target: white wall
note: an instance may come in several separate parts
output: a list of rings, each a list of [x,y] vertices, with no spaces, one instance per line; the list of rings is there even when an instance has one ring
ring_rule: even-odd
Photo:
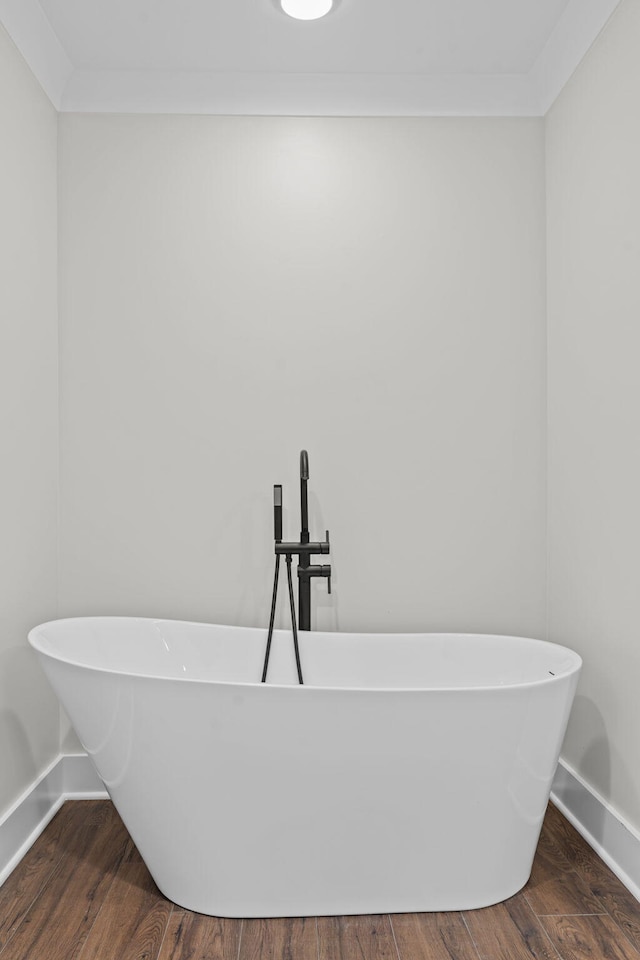
[[[640,831],[640,625],[640,168],[640,4],[625,0],[547,117],[549,346],[550,638],[573,646],[584,657],[584,669],[564,751],[565,759],[633,826]]]
[[[56,615],[57,463],[57,313],[56,294],[57,192],[57,115],[4,30],[0,29],[0,549],[0,817],[58,752],[58,706],[26,642],[27,628]]]
[[[64,115],[60,117],[61,265],[61,612],[139,614],[267,625],[272,577],[272,484],[285,483],[286,537],[298,537],[298,453],[309,449],[312,535],[331,528],[335,577],[332,598],[322,582],[315,585],[316,626],[335,629],[491,631],[541,635],[545,616],[545,308],[543,123],[536,120],[352,120]]]

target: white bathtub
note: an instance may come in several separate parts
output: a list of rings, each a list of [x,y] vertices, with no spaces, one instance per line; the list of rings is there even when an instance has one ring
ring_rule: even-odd
[[[253,917],[462,910],[487,906],[511,896],[527,882],[581,664],[580,657],[565,647],[529,639],[476,635],[300,634],[304,687],[297,686],[290,633],[275,632],[267,685],[260,685],[266,630],[147,619],[85,618],[55,621],[36,628],[28,635],[52,684],[160,890],[171,900],[195,912],[232,917]]]

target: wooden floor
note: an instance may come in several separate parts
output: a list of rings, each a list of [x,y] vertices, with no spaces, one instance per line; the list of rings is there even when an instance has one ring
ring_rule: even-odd
[[[0,890],[0,960],[522,960],[588,960],[640,960],[640,905],[553,806],[549,807],[531,879],[523,891],[501,905],[463,913],[419,914],[265,920],[227,920],[190,913],[173,905],[158,892],[110,801],[74,801],[66,803]]]

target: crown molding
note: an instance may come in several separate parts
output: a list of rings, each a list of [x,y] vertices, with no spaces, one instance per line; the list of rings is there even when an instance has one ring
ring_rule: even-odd
[[[541,115],[546,114],[598,37],[622,0],[570,0],[565,10],[529,75],[533,87],[535,88]]]
[[[75,70],[37,0],[0,0],[0,21],[11,38],[56,109],[61,110],[63,91]]]
[[[221,115],[335,116],[544,116],[615,10],[622,0],[570,0],[548,41],[528,75],[463,75],[449,76],[405,74],[296,74],[153,72],[117,72],[74,69],[37,0],[0,0],[0,20],[57,109],[63,112],[174,113]]]
[[[285,74],[142,72],[117,73],[113,72],[76,71],[67,84],[61,106],[63,112],[174,113],[231,115],[326,116],[529,116],[537,114],[537,104],[525,76],[438,76],[385,74]]]

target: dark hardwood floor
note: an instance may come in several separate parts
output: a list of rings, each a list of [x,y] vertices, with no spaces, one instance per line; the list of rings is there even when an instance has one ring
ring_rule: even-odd
[[[74,801],[66,803],[0,890],[0,960],[532,960],[640,960],[640,905],[554,807],[549,806],[531,878],[526,887],[507,902],[482,910],[457,913],[235,920],[207,917],[185,911],[166,900],[156,888],[110,801]]]

